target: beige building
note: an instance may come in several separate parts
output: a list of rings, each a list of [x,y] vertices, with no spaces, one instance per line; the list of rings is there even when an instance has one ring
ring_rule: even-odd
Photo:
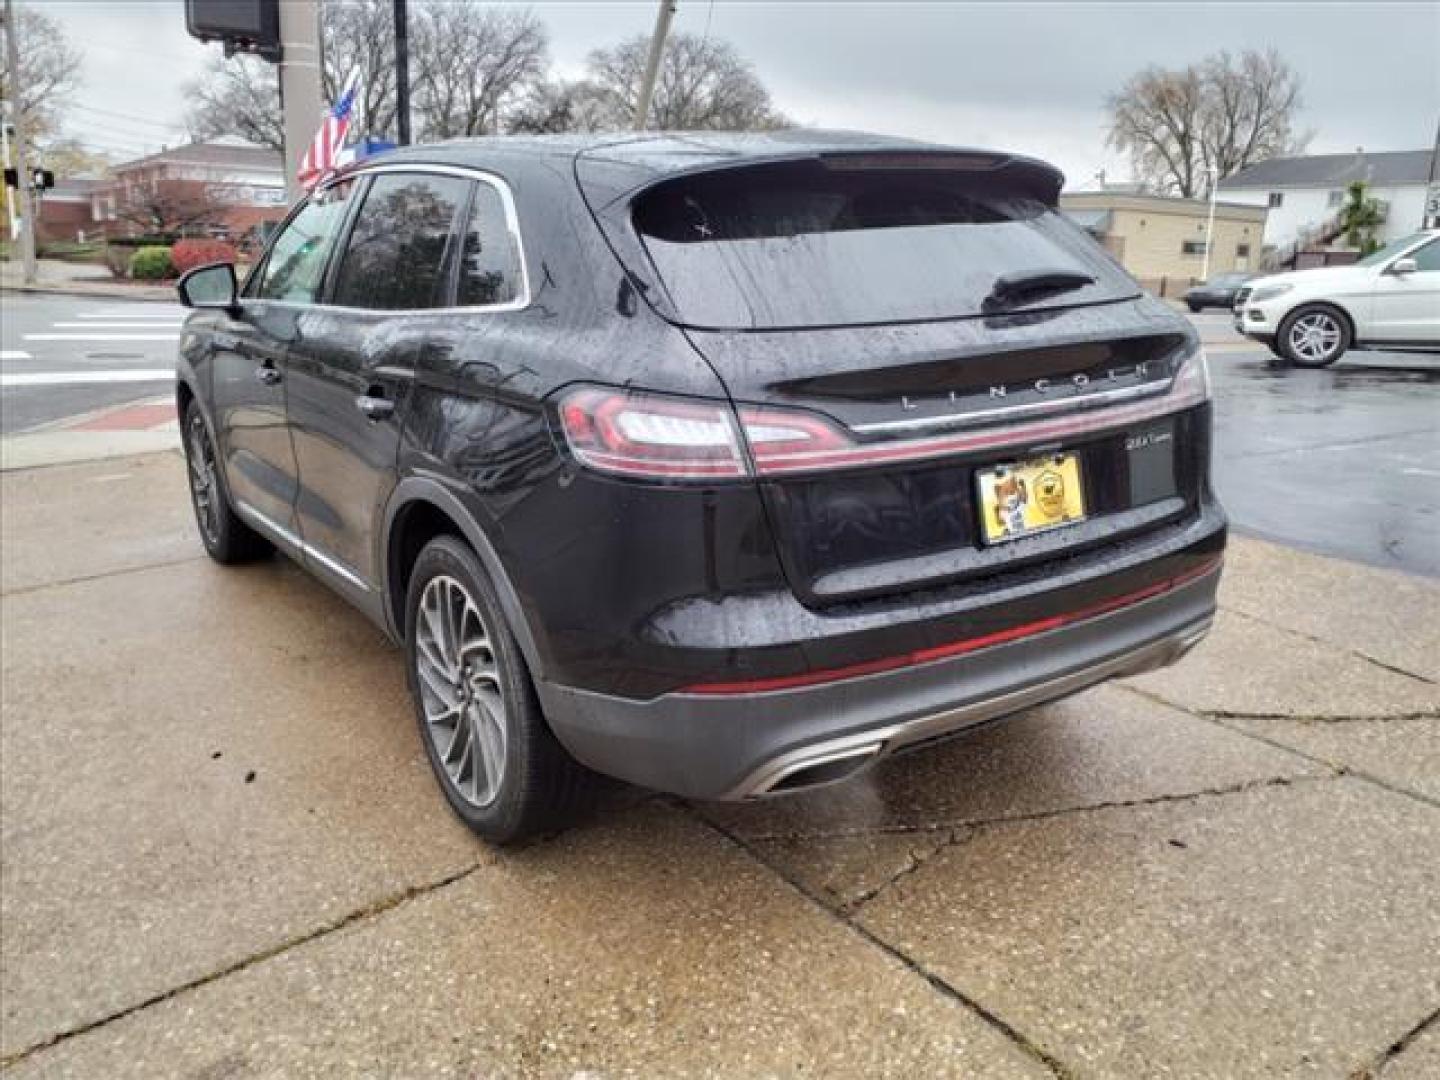
[[[1209,205],[1208,201],[1119,192],[1085,192],[1060,195],[1061,209],[1096,238],[1146,287],[1162,295],[1176,295],[1200,280],[1205,264],[1205,246]],[[1267,207],[1217,201],[1215,208],[1212,253],[1209,266],[1209,276],[1231,271],[1259,271]]]

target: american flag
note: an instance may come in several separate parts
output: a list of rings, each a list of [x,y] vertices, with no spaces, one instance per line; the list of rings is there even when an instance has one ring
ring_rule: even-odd
[[[358,81],[352,77],[338,101],[327,113],[298,167],[297,178],[303,188],[309,191],[336,167],[337,158],[345,140],[351,121]]]

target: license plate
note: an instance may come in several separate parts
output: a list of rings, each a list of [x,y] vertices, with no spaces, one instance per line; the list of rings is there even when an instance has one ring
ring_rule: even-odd
[[[1002,465],[979,471],[977,477],[983,538],[987,544],[1009,541],[1082,521],[1086,517],[1079,463],[1074,454],[1052,454],[1044,457]]]

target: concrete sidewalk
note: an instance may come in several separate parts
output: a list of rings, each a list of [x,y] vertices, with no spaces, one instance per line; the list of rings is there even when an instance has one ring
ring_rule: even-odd
[[[1440,585],[1235,539],[1214,635],[1178,668],[1106,687],[888,764],[860,782],[760,805],[693,805],[622,789],[585,825],[520,851],[492,852],[455,823],[431,780],[409,708],[400,658],[362,618],[284,559],[231,571],[205,560],[193,530],[179,455],[6,472],[0,479],[3,666],[0,736],[0,1060],[14,1076],[484,1075],[864,1075],[1006,1077],[1291,1076],[1421,1078],[1440,1074]]]
[[[0,289],[28,292],[54,293],[97,297],[173,301],[176,295],[173,282],[148,284],[116,279],[105,265],[50,259],[37,259],[37,280],[32,285],[24,282],[22,265],[19,258],[0,261]]]

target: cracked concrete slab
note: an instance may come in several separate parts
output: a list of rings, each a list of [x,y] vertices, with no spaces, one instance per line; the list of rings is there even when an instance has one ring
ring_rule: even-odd
[[[1250,715],[1305,716],[1394,716],[1440,711],[1440,687],[1378,666],[1347,650],[1292,633],[1242,615],[1221,610],[1210,635],[1179,664],[1126,682],[1175,706],[1195,712]]]
[[[354,911],[490,857],[454,819],[434,786],[416,731],[399,656],[360,615],[284,559],[228,571],[206,561],[128,573],[6,597],[0,617],[4,643],[0,677],[5,719],[0,729],[0,829],[4,932],[0,944],[4,1055],[306,934]]]
[[[1377,1073],[1379,1080],[1433,1080],[1440,1075],[1440,1022],[1433,1021],[1396,1055],[1387,1062]]]
[[[913,872],[940,849],[968,836],[971,830],[943,828],[918,831],[869,833],[857,836],[826,838],[780,838],[746,842],[753,852],[831,906],[845,912],[871,897],[895,880]]]
[[[1440,801],[1440,716],[1372,720],[1309,722],[1272,718],[1231,718],[1223,722],[1229,727],[1251,732],[1318,757],[1338,767],[1366,773],[1396,787]]]
[[[0,585],[5,593],[71,579],[203,557],[187,493],[184,462],[178,454],[168,453],[115,461],[0,473]]]
[[[1355,779],[1340,778],[1155,805],[1106,809],[986,827],[964,843],[944,850],[858,911],[858,922],[1006,1022],[1078,1075],[1098,1077],[1344,1075],[1377,1059],[1440,1001],[1440,838],[1434,808]]]
[[[753,838],[833,836],[900,829],[924,829],[1227,788],[1282,777],[1323,776],[1325,768],[1116,687],[1101,687],[1072,698],[963,735],[947,743],[892,759],[851,782],[771,801],[746,804],[703,804],[700,811],[737,835]],[[869,872],[858,883],[836,885],[842,896],[863,888]]]
[[[1221,579],[1220,602],[1223,607],[1354,650],[1398,668],[1440,683],[1440,582],[1307,553],[1232,533],[1226,555],[1227,568]]]
[[[13,1069],[15,1080],[40,1075],[458,1075],[493,1076],[837,1075],[1045,1077],[1049,1071],[994,1027],[794,891],[722,837],[681,811],[652,804],[498,860],[451,886],[44,1051]]]

